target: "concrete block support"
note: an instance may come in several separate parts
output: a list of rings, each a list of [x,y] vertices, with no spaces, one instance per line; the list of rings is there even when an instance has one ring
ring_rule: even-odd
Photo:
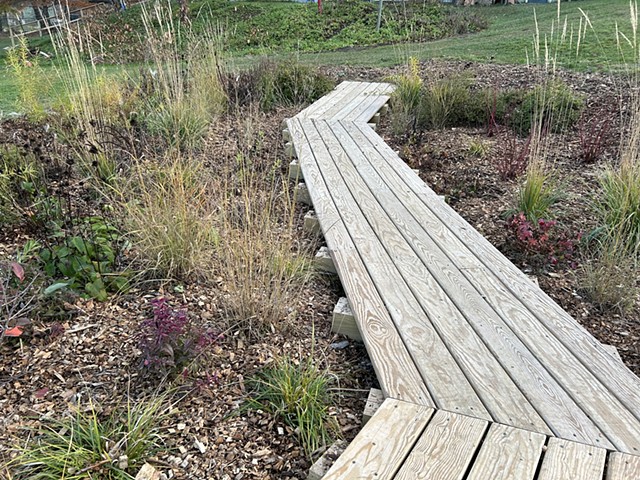
[[[362,341],[362,337],[359,330],[354,316],[352,312],[347,298],[342,296],[338,301],[333,311],[332,326],[332,331],[346,336],[354,340]]]

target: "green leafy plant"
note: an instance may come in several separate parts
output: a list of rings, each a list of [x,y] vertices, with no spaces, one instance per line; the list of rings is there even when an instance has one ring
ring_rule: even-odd
[[[278,106],[290,106],[311,103],[321,97],[333,88],[333,83],[329,78],[310,67],[302,65],[295,61],[291,61],[274,63],[269,61],[263,61],[256,69],[256,89],[261,108],[267,112]]]
[[[84,229],[71,236],[63,231],[58,231],[54,237],[56,241],[47,246],[40,251],[40,258],[43,263],[45,272],[52,278],[63,277],[63,281],[55,283],[49,290],[56,286],[66,285],[74,289],[83,291],[89,296],[100,301],[105,301],[108,297],[108,292],[120,291],[126,288],[128,283],[127,276],[121,272],[115,272],[117,255],[123,242],[118,230],[103,219],[98,217],[90,217],[80,220]]]
[[[127,402],[124,415],[120,412],[124,409],[115,409],[113,414],[105,418],[91,402],[86,410],[79,407],[74,415],[60,420],[50,419],[44,420],[40,427],[29,427],[31,440],[21,448],[18,457],[10,463],[15,480],[38,479],[58,479],[77,480],[91,478],[98,478],[108,480],[132,480],[144,461],[160,447],[159,425],[166,415],[163,398],[157,398],[147,402]]]
[[[332,435],[337,431],[335,421],[329,414],[329,408],[332,402],[330,392],[331,378],[324,372],[320,371],[314,363],[309,359],[296,362],[289,358],[280,358],[274,366],[265,368],[252,379],[250,383],[253,389],[250,405],[254,407],[264,409],[268,412],[278,416],[282,421],[296,431],[305,453],[309,456],[320,447],[329,443]]]
[[[543,130],[555,133],[562,133],[575,124],[580,117],[584,106],[584,101],[582,97],[574,93],[565,83],[557,79],[538,86],[524,95],[521,101],[516,104],[510,113],[508,119],[508,125],[522,135],[530,133],[535,124],[539,124]]]

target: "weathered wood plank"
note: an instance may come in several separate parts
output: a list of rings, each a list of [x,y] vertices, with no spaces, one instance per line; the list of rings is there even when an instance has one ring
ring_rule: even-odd
[[[375,90],[365,97],[358,107],[353,109],[345,114],[334,117],[340,120],[354,122],[368,123],[375,115],[388,101],[390,97],[389,96],[393,91],[396,88],[390,84],[380,83]]]
[[[368,422],[334,465],[327,473],[323,480],[343,480],[364,479],[391,480],[399,468],[423,430],[433,413],[433,409],[387,398],[374,417]]]
[[[472,468],[466,480],[533,480],[546,438],[544,435],[510,427],[504,425],[492,424]]]
[[[361,329],[366,326],[367,336],[363,339],[385,396],[399,399],[423,405],[433,406],[434,404],[428,391],[386,308],[382,299],[376,289],[336,207],[333,203],[327,186],[315,162],[314,154],[298,119],[293,119],[288,122],[296,147],[319,221],[345,291],[354,301],[351,307]]]
[[[550,438],[539,475],[537,480],[602,480],[604,472],[606,456],[607,451],[601,448],[556,438]]]
[[[337,105],[335,109],[330,109],[321,116],[314,116],[315,119],[333,119],[340,120],[352,113],[358,113],[366,109],[369,99],[375,98],[377,92],[380,88],[381,84],[373,83],[366,83],[364,88],[357,92],[357,94],[352,94],[349,98],[345,98],[341,104]]]
[[[361,255],[369,259],[367,265],[368,271],[413,359],[425,380],[438,407],[487,419],[492,418],[433,326],[412,294],[410,287],[403,279],[397,268],[398,258],[390,256],[369,226],[344,182],[341,178],[339,170],[332,161],[333,156],[344,159],[343,168],[347,165],[348,159],[335,140],[323,138],[317,132],[313,146],[314,150],[322,152],[316,159],[323,175],[331,186],[331,195]],[[323,125],[323,121],[314,121],[318,125]],[[313,125],[305,125],[309,131]],[[498,374],[491,372],[491,378]]]
[[[442,224],[447,225],[461,241],[464,245],[473,245],[478,257],[513,295],[520,300],[553,335],[587,368],[640,420],[640,379],[627,369],[622,368],[611,353],[574,319],[547,295],[538,288],[534,288],[530,280],[455,211],[438,205],[436,194],[423,182],[408,174],[410,168],[398,158],[392,165],[406,181],[407,187],[418,195],[434,212]],[[397,157],[391,148],[373,132],[366,132],[373,138],[377,148],[384,153],[386,158]],[[633,453],[639,451],[634,448]]]
[[[382,96],[378,96],[374,99],[370,101],[366,108],[361,109],[360,113],[358,115],[353,121],[359,123],[372,123],[377,124],[380,120],[380,116],[379,111],[386,105],[390,98],[387,94]]]
[[[485,300],[497,311],[508,326],[536,357],[542,360],[549,371],[565,389],[576,403],[592,420],[610,441],[595,434],[590,440],[571,435],[562,437],[609,448],[616,447],[630,453],[637,452],[640,447],[640,424],[633,412],[628,409],[628,403],[619,400],[617,388],[610,381],[608,386],[594,371],[601,368],[597,359],[578,358],[578,353],[555,336],[556,332],[550,319],[540,317],[533,304],[525,305],[509,286],[510,279],[527,285],[532,295],[545,295],[530,283],[515,266],[511,265],[512,274],[508,277],[497,274],[491,267],[505,259],[498,251],[495,262],[487,262],[488,249],[477,249],[483,242],[482,237],[471,226],[455,224],[448,220],[456,216],[453,210],[434,200],[435,195],[421,180],[409,174],[408,167],[375,134],[354,126],[371,141],[383,158],[375,164],[375,168],[384,172],[386,180],[398,196],[411,198],[414,193],[423,200],[412,205],[411,210],[414,216],[454,262],[466,278],[471,281]],[[589,344],[596,340],[573,320],[575,337],[581,335],[587,337],[581,344]],[[611,362],[612,375],[626,375],[619,363]],[[475,242],[470,236],[469,231],[475,232]],[[566,311],[561,314],[566,318]]]
[[[362,128],[342,122],[343,128],[348,129],[352,139],[351,149],[360,148],[366,155],[351,154],[355,161],[359,158],[358,168],[378,192],[387,188],[387,198],[377,194],[407,239],[447,293],[464,312],[474,312],[468,319],[503,365],[508,366],[515,383],[522,389],[555,433],[563,437],[600,446],[613,447],[600,430],[605,429],[614,439],[619,429],[616,422],[615,428],[607,428],[610,418],[608,404],[617,400],[602,389],[579,403],[574,402],[574,396],[586,397],[596,379],[574,359],[578,371],[566,366],[573,364],[565,348],[545,331],[541,324],[505,289],[494,285],[500,283],[483,266],[468,247],[460,242],[438,218],[408,188],[394,166],[390,166],[362,132]],[[640,437],[635,431],[633,418],[619,404],[621,416],[632,423],[622,428],[623,438],[617,438],[618,444],[627,444]],[[594,415],[604,427],[597,427],[588,415]],[[572,390],[567,394],[567,384]],[[405,208],[398,206],[401,201]]]
[[[362,82],[343,81],[336,88],[297,114],[294,118],[310,118],[321,117],[326,111],[350,97],[352,91],[355,95],[359,88],[363,88]]]
[[[609,454],[606,480],[635,480],[640,479],[640,456],[631,455],[613,452]]]
[[[344,107],[344,105],[350,102],[361,94],[361,92],[371,87],[369,82],[349,82],[349,84],[339,91],[332,95],[333,98],[329,101],[319,100],[320,104],[310,112],[307,112],[301,117],[306,118],[331,118]]]
[[[486,421],[439,410],[434,415],[396,476],[394,480],[462,480],[481,442],[488,424]]]
[[[442,390],[456,392],[455,405],[479,397],[493,418],[497,421],[551,434],[551,432],[529,401],[522,393],[482,340],[473,330],[457,307],[437,283],[393,224],[351,162],[352,149],[347,153],[332,132],[332,126],[323,121],[315,121],[316,125],[333,159],[333,164],[322,156],[317,159],[326,178],[331,185],[335,203],[343,214],[347,227],[355,237],[364,239],[355,245],[364,257],[376,260],[368,262],[369,271],[389,309],[412,311],[397,327],[419,368],[433,368],[430,364],[439,364],[453,357],[473,388],[465,394],[461,389],[464,378],[452,380],[449,372],[443,377],[425,378],[438,406],[450,410],[449,406],[442,406],[439,394]],[[429,349],[425,359],[422,335],[416,336],[415,329],[421,326],[428,334],[447,345],[442,357],[436,356],[434,350]],[[376,192],[380,194],[386,188],[381,184]]]

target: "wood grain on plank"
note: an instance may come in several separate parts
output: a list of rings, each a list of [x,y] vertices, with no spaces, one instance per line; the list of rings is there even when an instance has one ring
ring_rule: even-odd
[[[367,85],[363,82],[358,82],[346,81],[338,85],[333,91],[319,99],[308,107],[297,114],[294,118],[317,118],[321,117],[329,110],[341,104],[346,100],[357,94],[362,89]]]
[[[394,480],[462,480],[481,442],[488,425],[486,421],[439,410],[433,416],[398,473]]]
[[[387,209],[396,214],[394,220],[420,257],[463,312],[470,312],[469,320],[496,356],[509,370],[513,379],[535,406],[555,434],[595,445],[614,448],[602,431],[618,445],[627,445],[640,439],[640,435],[633,418],[604,387],[598,388],[599,382],[563,345],[547,332],[545,328],[482,264],[471,249],[460,241],[438,217],[409,190],[394,166],[390,166],[358,126],[343,124],[343,128],[348,129],[354,143],[350,148],[360,147],[367,159],[360,162],[360,170],[377,179],[369,182],[384,182],[392,195],[407,208],[403,210],[391,201]],[[617,403],[621,419],[617,419],[609,412]],[[590,417],[597,419],[596,424]]]
[[[379,111],[382,106],[386,104],[390,97],[388,96],[394,91],[395,87],[389,84],[384,83],[380,83],[374,91],[369,94],[359,106],[341,117],[340,120],[354,122],[368,123],[371,118]]]
[[[367,106],[359,111],[357,116],[351,121],[361,123],[369,123],[372,118],[378,113],[385,104],[389,101],[390,97],[387,95],[381,95],[370,101]]]
[[[360,329],[366,328],[368,333],[364,341],[378,378],[386,397],[396,398],[423,405],[434,406],[433,401],[425,384],[398,332],[357,251],[340,215],[332,201],[328,188],[315,162],[314,154],[308,147],[308,141],[299,120],[295,119],[289,122],[290,130],[296,142],[296,147],[301,149],[301,163],[309,191],[314,202],[314,208],[321,224],[324,234],[343,286],[351,301],[351,307]]]
[[[358,98],[364,90],[371,88],[370,83],[366,82],[350,82],[350,84],[340,91],[336,93],[333,101],[322,104],[312,112],[304,117],[307,118],[330,118],[343,108],[345,104],[351,102],[354,98]]]
[[[449,226],[456,236],[466,245],[473,245],[479,259],[501,282],[503,286],[512,292],[559,341],[563,343],[580,362],[597,377],[600,382],[632,413],[636,419],[640,420],[640,379],[627,369],[622,367],[616,359],[583,327],[547,295],[534,284],[458,214],[450,208],[443,208],[438,201],[437,195],[411,172],[409,166],[402,162],[393,151],[375,132],[369,131],[368,135],[375,139],[377,148],[389,158],[396,157],[393,165],[406,181],[407,187],[413,191],[432,208],[442,223]],[[626,449],[631,453],[640,453],[635,444]]]
[[[609,454],[606,480],[636,480],[640,479],[640,456],[631,455],[615,452]]]
[[[392,188],[399,195],[410,195],[418,189],[423,193],[422,197],[430,195],[430,201],[424,201],[419,205],[411,205],[416,217],[442,246],[443,250],[454,260],[461,271],[476,287],[486,300],[501,316],[512,330],[544,364],[549,371],[564,387],[576,403],[593,421],[611,442],[599,435],[591,435],[591,440],[585,440],[593,445],[611,448],[616,447],[628,452],[636,452],[640,445],[640,424],[624,402],[619,401],[618,394],[602,382],[600,376],[595,376],[592,369],[577,358],[577,353],[556,337],[556,332],[518,298],[502,279],[497,277],[485,260],[484,251],[476,249],[481,242],[464,241],[460,238],[471,226],[457,228],[444,221],[438,212],[454,211],[449,207],[434,200],[435,194],[419,179],[407,171],[408,167],[383,143],[376,134],[359,127],[380,152],[386,163],[386,170],[395,181]],[[587,336],[585,343],[596,340],[580,326],[574,334]],[[575,436],[569,435],[564,438],[584,440],[578,431]],[[522,274],[513,266],[514,276]],[[615,366],[620,371],[620,363]],[[532,285],[532,289],[540,290]]]
[[[544,435],[498,424],[492,424],[469,474],[466,480],[533,480],[546,438]]]
[[[334,200],[345,217],[347,228],[363,240],[362,244],[356,242],[356,246],[367,260],[369,270],[389,309],[404,309],[413,305],[415,313],[408,316],[410,322],[420,321],[427,328],[433,327],[450,352],[454,358],[475,390],[473,396],[477,395],[495,420],[550,434],[551,432],[529,401],[518,388],[500,363],[469,324],[464,316],[429,272],[383,209],[375,195],[383,195],[389,191],[383,184],[377,185],[371,190],[353,164],[353,156],[358,154],[353,149],[345,150],[331,128],[340,128],[338,124],[316,121],[316,125],[332,156],[334,163],[322,163],[321,168],[336,195]],[[409,325],[396,324],[414,359],[425,350],[420,338],[408,332]],[[435,389],[439,387],[449,388],[460,384],[462,380],[450,381],[440,378],[426,380],[439,408],[450,409],[441,405]],[[419,368],[426,363],[439,363],[440,359],[431,352],[430,357],[416,362]],[[382,286],[384,281],[391,286]]]
[[[348,187],[357,188],[360,184],[356,183],[347,187],[334,160],[344,169],[348,168],[349,159],[335,139],[331,140],[325,121],[315,121],[314,124],[324,132],[324,137],[318,131],[310,140],[314,150],[319,153],[316,158],[320,169],[330,188],[330,193],[361,256],[365,258],[368,271],[413,359],[425,380],[437,407],[487,419],[492,418],[433,326],[397,269],[398,259],[388,254],[359,208],[359,203],[354,198]],[[500,374],[492,370],[487,376],[488,382]],[[526,403],[526,399],[517,399],[516,392],[512,392],[516,399],[507,401],[508,405],[519,400]],[[482,363],[484,359],[481,355],[473,361],[475,365]],[[365,324],[361,333],[366,338],[368,328]],[[517,412],[527,419],[527,412],[523,409]],[[387,236],[395,236],[395,231],[388,231]],[[306,131],[310,131],[311,126],[305,126]]]
[[[433,409],[387,398],[376,414],[369,421],[323,478],[323,480],[345,480],[364,479],[391,480],[400,467],[429,420],[433,413]]]
[[[606,456],[607,451],[601,448],[556,438],[550,438],[539,475],[537,480],[602,480],[604,472]]]
[[[373,83],[367,83],[365,88],[359,91],[354,95],[352,94],[349,98],[345,98],[344,101],[333,110],[330,109],[321,116],[312,116],[316,119],[335,119],[340,120],[355,112],[356,114],[366,109],[370,99],[372,99],[376,97],[381,84]]]

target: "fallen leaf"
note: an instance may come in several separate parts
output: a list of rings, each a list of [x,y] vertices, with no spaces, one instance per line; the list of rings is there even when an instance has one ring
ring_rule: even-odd
[[[25,274],[24,269],[19,263],[15,262],[10,262],[11,267],[13,272],[17,278],[21,281],[23,281],[24,277]]]
[[[22,326],[15,326],[4,331],[4,336],[9,337],[18,337],[22,335],[23,331],[23,330]]]

